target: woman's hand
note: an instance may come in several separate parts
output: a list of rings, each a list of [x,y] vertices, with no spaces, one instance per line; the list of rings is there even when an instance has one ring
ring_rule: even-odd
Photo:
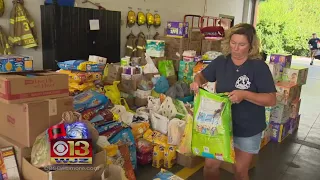
[[[235,90],[231,92],[230,92],[228,96],[229,96],[229,98],[232,103],[236,103],[238,104],[244,100],[246,95],[246,91],[242,90]]]
[[[195,82],[194,82],[190,84],[190,89],[195,92],[196,95],[199,91],[200,86],[199,83]]]

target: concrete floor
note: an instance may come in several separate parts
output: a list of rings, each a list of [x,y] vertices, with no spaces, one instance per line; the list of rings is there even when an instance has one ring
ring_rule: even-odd
[[[297,65],[309,66],[309,71],[309,74],[307,84],[303,86],[301,97],[302,101],[300,110],[301,116],[300,125],[298,131],[280,144],[274,143],[270,143],[261,150],[256,168],[252,169],[250,173],[251,180],[320,180],[320,91],[320,62],[315,62],[314,66],[310,66],[309,65],[309,60],[301,59],[299,60],[294,60],[292,64]],[[150,166],[139,167],[138,172],[136,172],[137,180],[151,180],[159,171],[159,169],[154,168]],[[202,171],[202,167],[201,169],[189,177],[188,180],[198,180],[203,179]],[[233,178],[232,174],[222,170],[221,173],[221,180],[232,180]],[[168,171],[175,173],[182,169],[184,167],[177,165]]]

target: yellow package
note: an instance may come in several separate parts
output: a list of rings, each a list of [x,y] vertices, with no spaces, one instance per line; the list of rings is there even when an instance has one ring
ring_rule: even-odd
[[[161,168],[164,164],[164,147],[159,145],[155,145],[157,146],[154,146],[153,155],[152,166],[156,168]]]
[[[95,87],[94,84],[95,83],[90,82],[89,83],[85,83],[81,84],[77,83],[69,83],[69,89],[73,89],[81,91],[83,91],[91,89]]]
[[[154,132],[150,129],[146,130],[146,131],[143,135],[143,139],[144,139],[152,143],[153,143],[153,136]]]
[[[167,146],[165,147],[164,148],[164,168],[170,169],[171,168],[176,164],[176,157],[177,159],[176,151],[176,147],[174,146]]]
[[[68,70],[62,70],[62,69],[58,71],[59,73],[66,74],[69,76],[69,83],[83,83],[97,81],[102,80],[102,73],[100,72],[75,72]]]
[[[118,146],[116,145],[109,145],[105,147],[104,148],[106,152],[107,158],[108,156],[107,161],[108,166],[110,164],[114,164],[114,162],[113,162],[115,158],[113,157],[116,157],[118,152]]]
[[[164,146],[168,146],[167,141],[168,141],[168,137],[167,136],[162,134],[162,133],[155,131],[151,131],[153,130],[149,129],[143,134],[143,138],[150,142],[151,142],[158,145]]]
[[[133,135],[135,139],[142,138],[144,133],[149,129],[150,125],[148,122],[139,122],[135,123],[132,123],[131,126]]]

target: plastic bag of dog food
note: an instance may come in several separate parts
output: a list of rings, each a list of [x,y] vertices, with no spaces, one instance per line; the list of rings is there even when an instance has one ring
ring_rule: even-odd
[[[193,128],[192,137],[192,150],[194,154],[208,158],[216,159],[227,162],[231,163],[235,163],[235,154],[233,144],[232,120],[231,111],[231,106],[232,104],[227,96],[223,94],[213,94],[206,91],[200,88],[199,94],[195,97],[194,116]]]
[[[95,91],[89,90],[75,96],[74,99],[74,108],[77,112],[81,112],[87,109],[94,108],[104,105],[108,103],[108,98],[102,94],[99,93]]]
[[[60,69],[67,70],[81,71],[90,72],[102,72],[104,69],[106,65],[104,64],[100,64],[93,62],[82,60],[68,60],[70,61],[58,62],[57,64]]]

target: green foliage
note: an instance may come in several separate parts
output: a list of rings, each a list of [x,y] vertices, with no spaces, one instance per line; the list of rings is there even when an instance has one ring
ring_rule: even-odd
[[[320,5],[319,1],[315,0],[265,0],[259,2],[259,10],[257,28],[257,32],[261,40],[263,48],[268,54],[273,53],[287,53],[295,55],[303,56],[307,56],[309,54],[308,41],[311,37],[311,34],[318,31],[320,35]]]

